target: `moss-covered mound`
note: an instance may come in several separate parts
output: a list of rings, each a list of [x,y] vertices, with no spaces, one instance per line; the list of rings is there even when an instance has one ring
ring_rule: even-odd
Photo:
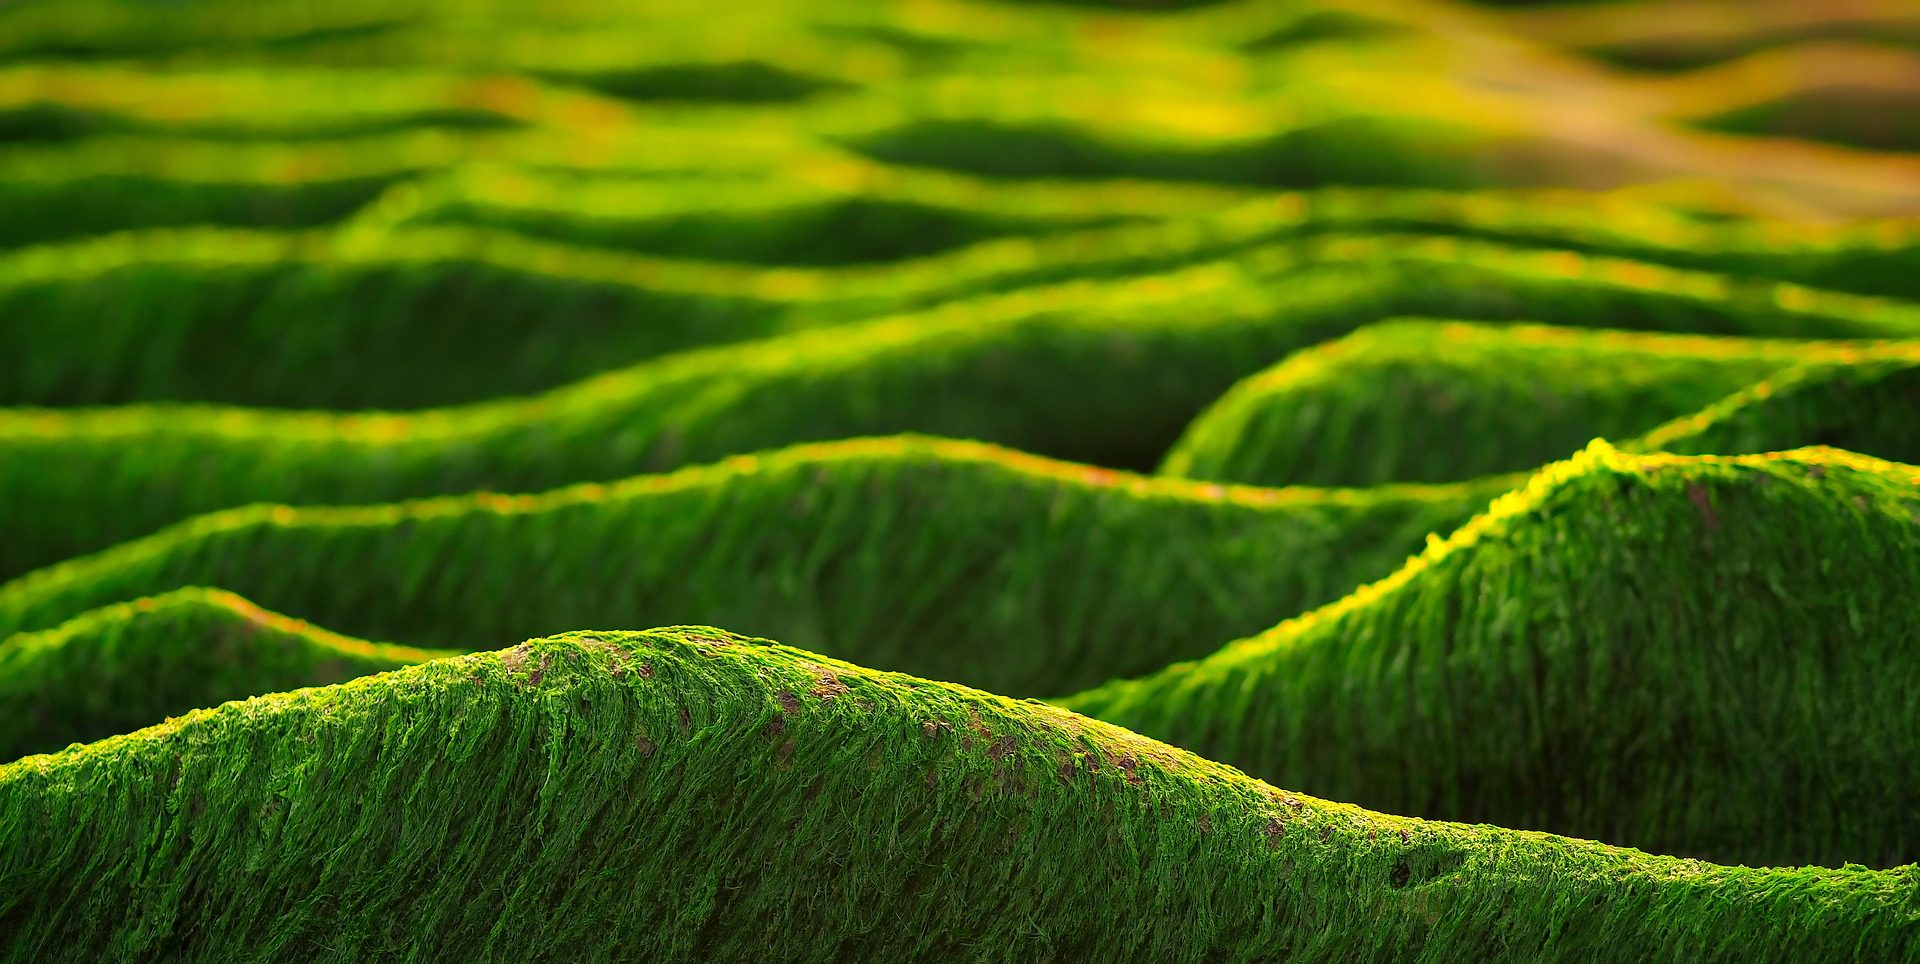
[[[353,959],[403,948],[422,957],[696,960],[762,959],[770,933],[793,935],[780,954],[794,960],[1029,959],[1568,960],[1896,958],[1913,938],[1910,871],[1733,869],[1529,833],[1393,818],[1284,792],[1184,752],[1057,709],[889,674],[698,628],[636,634],[578,634],[200,712],[136,734],[0,767],[0,897],[15,952],[45,961],[165,956],[178,960]]]
[[[1920,578],[1920,469],[1824,449],[1737,458],[1628,456],[1599,445],[1572,461],[1553,467],[1387,579],[1207,658],[1066,699],[1066,706],[1157,736],[1286,786],[1396,812],[1542,829],[1732,862],[1891,865],[1920,858],[1920,839],[1906,817],[1920,801],[1920,751],[1906,735],[1917,727],[1909,623]]]
[[[483,648],[566,626],[646,624],[700,619],[787,638],[860,663],[1027,696],[1053,695],[1193,657],[1387,574],[1432,533],[1448,531],[1485,507],[1505,484],[1341,490],[1241,488],[1163,480],[1031,457],[972,443],[902,437],[807,446],[603,486],[579,486],[538,496],[471,496],[362,508],[255,506],[202,517],[94,556],[79,559],[0,586],[0,634],[50,628],[96,607],[189,586],[219,586],[271,609],[355,635],[425,646]]]
[[[171,715],[248,696],[338,682],[443,656],[449,653],[360,641],[270,612],[226,591],[189,588],[97,609],[44,632],[16,634],[0,642],[0,760],[137,730]]]
[[[1218,318],[1224,296],[1283,320],[1308,293],[1328,287],[1330,277],[1366,280],[1366,295],[1350,294],[1343,326],[1322,329],[1321,338],[1394,314],[1656,330],[1813,337],[1901,337],[1920,331],[1920,310],[1911,303],[1801,288],[1790,284],[1464,238],[1371,233],[1252,243],[1245,237],[1257,224],[1243,219],[1013,241],[879,270],[762,269],[578,248],[491,229],[443,227],[372,228],[325,234],[191,230],[117,235],[0,256],[0,336],[34,343],[35,352],[0,357],[0,402],[18,405],[93,405],[148,401],[200,401],[278,407],[420,408],[540,391],[669,354],[856,322],[899,324],[909,318],[972,316],[975,326],[1005,325],[1009,303],[1096,315],[1116,300],[1210,276],[1207,293],[1182,314],[1190,328]],[[434,365],[435,378],[417,378],[422,365]]]
[[[1765,300],[1725,278],[1676,272],[1646,274],[1623,265],[1498,252],[1453,242],[1370,261],[1386,250],[1376,239],[1188,268],[1171,274],[1028,289],[904,315],[668,356],[538,395],[405,414],[293,413],[191,406],[0,410],[0,498],[20,510],[10,539],[0,544],[0,575],[10,575],[146,533],[192,514],[250,502],[372,502],[479,489],[529,491],[589,480],[604,481],[796,442],[908,431],[983,439],[1046,455],[1106,465],[1154,465],[1189,420],[1231,384],[1293,351],[1373,321],[1412,312],[1502,321],[1532,318],[1573,326],[1835,337],[1894,337],[1920,332],[1920,307],[1891,302],[1767,287]],[[394,368],[394,378],[412,378],[415,368]]]
[[[1300,353],[1238,384],[1192,423],[1162,463],[1162,473],[1185,477],[1259,484],[1365,485],[1402,481],[1441,482],[1530,469],[1579,447],[1593,437],[1630,440],[1712,405],[1730,406],[1768,379],[1800,364],[1877,382],[1883,369],[1920,363],[1920,342],[1799,342],[1410,321],[1371,326]],[[1685,451],[1732,454],[1839,441],[1824,427],[1774,421],[1769,444],[1736,437],[1723,427]],[[1884,420],[1899,409],[1857,390],[1847,412]],[[1681,444],[1677,427],[1662,432],[1653,449]],[[1858,442],[1884,440],[1889,431],[1863,429]],[[1897,457],[1907,452],[1851,445],[1850,449]],[[1698,434],[1715,416],[1683,434]],[[1907,436],[1919,444],[1920,428]]]

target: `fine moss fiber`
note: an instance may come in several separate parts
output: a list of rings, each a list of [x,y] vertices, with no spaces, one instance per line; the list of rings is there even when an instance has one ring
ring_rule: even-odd
[[[1576,459],[1552,467],[1385,580],[1206,658],[1067,698],[1065,705],[1230,763],[1274,783],[1394,812],[1560,832],[1727,862],[1897,865],[1920,858],[1920,841],[1906,817],[1920,802],[1920,749],[1906,736],[1917,727],[1906,625],[1920,581],[1920,469],[1822,448],[1747,457],[1628,456],[1598,443]]]
[[[702,960],[763,958],[769,934],[791,935],[778,954],[790,960],[986,959],[1436,961],[1897,959],[1914,935],[1912,871],[1731,868],[1525,832],[1390,817],[1288,793],[1171,747],[1053,708],[859,667],[696,627],[643,633],[576,634],[226,706],[108,741],[0,766],[0,903],[14,956],[51,961],[118,958],[350,960],[396,952],[441,959]]]
[[[1341,490],[1242,488],[1164,480],[1026,456],[980,444],[908,437],[811,445],[607,485],[577,486],[538,496],[479,495],[356,508],[254,506],[201,517],[94,556],[84,557],[0,586],[0,634],[53,627],[89,609],[189,586],[218,586],[270,609],[349,634],[422,646],[482,649],[564,626],[666,623],[696,618],[782,636],[863,664],[977,685],[1015,696],[1048,696],[1193,657],[1385,575],[1433,533],[1448,531],[1486,506],[1505,484]]]

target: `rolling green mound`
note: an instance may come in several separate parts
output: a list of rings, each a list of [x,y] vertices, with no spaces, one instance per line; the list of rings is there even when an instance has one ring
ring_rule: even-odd
[[[1193,422],[1169,452],[1160,470],[1168,475],[1263,485],[1366,485],[1400,481],[1441,482],[1528,469],[1575,449],[1591,438],[1632,439],[1700,409],[1751,388],[1799,364],[1874,379],[1879,368],[1910,366],[1920,359],[1920,342],[1809,342],[1566,330],[1531,326],[1500,327],[1414,321],[1373,325],[1298,354],[1238,384]],[[1775,423],[1769,444],[1732,436],[1724,427],[1685,451],[1734,454],[1839,442],[1825,427]],[[1892,425],[1899,409],[1857,390],[1848,411]],[[1670,430],[1649,448],[1662,449],[1681,442]],[[1863,453],[1899,456],[1901,451],[1848,445]],[[1905,432],[1908,446],[1920,441],[1920,430]],[[1875,441],[1891,435],[1884,427],[1870,433]]]
[[[1600,445],[1551,469],[1388,579],[1201,660],[1067,698],[1067,707],[1165,739],[1282,785],[1395,812],[1547,830],[1730,862],[1894,865],[1920,856],[1920,840],[1905,817],[1920,801],[1920,758],[1906,734],[1916,726],[1907,623],[1920,574],[1920,469],[1824,449],[1734,458],[1623,455]]]
[[[32,341],[38,350],[0,362],[0,399],[15,405],[89,405],[144,401],[206,401],[285,407],[421,407],[533,392],[676,352],[855,322],[875,323],[928,312],[992,316],[1036,299],[1090,313],[1147,285],[1206,275],[1221,294],[1246,305],[1263,304],[1278,320],[1328,274],[1368,277],[1374,289],[1341,329],[1396,313],[1641,329],[1821,337],[1896,337],[1920,332],[1920,310],[1911,303],[1464,238],[1381,234],[1327,235],[1239,249],[1230,262],[1161,250],[1159,231],[1017,239],[883,269],[805,271],[669,260],[528,240],[499,230],[432,226],[323,235],[199,230],[120,235],[0,257],[0,336]],[[1231,238],[1247,226],[1231,221],[1177,236]],[[1185,327],[1200,327],[1220,309],[1202,300],[1189,309]],[[414,377],[425,363],[440,373],[433,380]]]
[[[1700,411],[1658,427],[1630,444],[1637,450],[1687,454],[1767,452],[1813,443],[1920,465],[1920,422],[1911,416],[1920,400],[1920,363],[1905,352],[1889,350],[1842,361],[1810,361],[1785,370]]]
[[[479,648],[569,625],[632,624],[712,617],[869,664],[1021,695],[1056,694],[1199,655],[1386,574],[1433,533],[1449,530],[1486,506],[1505,483],[1365,490],[1249,489],[1163,480],[1040,459],[973,443],[907,438],[829,443],[728,460],[715,466],[531,496],[482,495],[359,508],[250,507],[202,517],[98,555],[71,561],[0,587],[0,634],[51,628],[92,608],[189,586],[219,586],[265,606],[345,633],[424,646]]]
[[[253,695],[338,682],[448,655],[444,652],[362,642],[268,612],[233,594],[218,590],[191,588],[96,609],[48,631],[15,635],[0,642],[0,756],[4,760],[135,730],[177,713]]]
[[[1281,791],[1176,749],[1049,707],[880,672],[702,629],[569,636],[200,712],[128,736],[0,767],[0,901],[17,955],[49,960],[166,956],[178,960],[365,957],[401,948],[429,958],[759,959],[771,933],[788,934],[781,956],[797,960],[1005,959],[1588,960],[1896,959],[1916,927],[1911,871],[1734,869],[1535,834],[1386,817]]]
[[[1300,267],[1299,252],[1276,252],[1278,285],[1258,261],[1196,266],[1173,274],[1017,292],[941,309],[669,356],[536,396],[404,414],[297,412],[145,405],[95,410],[0,409],[0,498],[21,510],[11,540],[0,544],[0,574],[10,575],[143,534],[192,514],[250,502],[373,502],[479,489],[530,491],[576,482],[609,480],[797,442],[902,432],[976,438],[1054,457],[1121,467],[1153,465],[1190,419],[1232,383],[1294,350],[1382,318],[1411,312],[1496,320],[1541,319],[1567,325],[1848,337],[1896,336],[1920,331],[1920,310],[1904,304],[1780,288],[1758,295],[1706,275],[1587,274],[1609,266],[1512,257],[1477,266],[1465,248],[1449,243],[1455,258],[1407,256],[1399,263]],[[1331,251],[1349,258],[1377,248],[1370,242]]]

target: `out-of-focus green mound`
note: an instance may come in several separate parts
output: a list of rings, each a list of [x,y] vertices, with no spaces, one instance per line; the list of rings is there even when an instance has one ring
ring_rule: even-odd
[[[206,961],[294,955],[344,960],[403,946],[422,956],[709,960],[763,957],[770,932],[792,935],[787,959],[1197,959],[1221,955],[1336,961],[1430,958],[1505,960],[1795,959],[1898,954],[1912,934],[1910,872],[1731,869],[1534,834],[1390,817],[1286,793],[1176,749],[1054,708],[884,673],[705,629],[573,635],[320,688],[236,703],[112,740],[0,767],[0,898],[16,953],[47,960],[153,956]]]

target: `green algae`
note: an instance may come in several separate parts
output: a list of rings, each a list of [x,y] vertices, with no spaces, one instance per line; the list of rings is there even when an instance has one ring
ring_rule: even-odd
[[[990,312],[1005,299],[1031,295],[1109,300],[1149,279],[1209,272],[1241,300],[1287,305],[1285,287],[1311,290],[1326,272],[1373,275],[1386,312],[1650,329],[1832,337],[1889,337],[1920,331],[1920,309],[1908,303],[1461,238],[1374,235],[1319,237],[1240,250],[1233,259],[1197,262],[1107,236],[1016,239],[880,270],[759,269],[589,250],[470,227],[371,228],[336,235],[202,230],[125,235],[21,252],[0,261],[0,335],[33,341],[41,350],[7,361],[2,400],[12,404],[91,405],[166,399],[290,407],[420,407],[536,391],[671,352],[924,311]],[[413,377],[424,363],[442,373],[433,380]],[[527,326],[530,316],[551,316],[552,326]],[[307,334],[286,338],[289,324]]]
[[[804,441],[904,432],[975,438],[1054,457],[1122,467],[1151,466],[1196,414],[1233,383],[1294,350],[1376,320],[1412,312],[1495,320],[1787,336],[1882,337],[1920,332],[1920,314],[1898,303],[1782,288],[1745,289],[1711,276],[1653,272],[1573,259],[1476,256],[1478,248],[1452,243],[1426,252],[1403,247],[1397,260],[1321,262],[1299,249],[1137,279],[1076,282],[977,299],[931,310],[671,355],[536,396],[403,414],[301,413],[159,405],[72,411],[0,410],[0,496],[21,510],[13,539],[0,546],[0,574],[11,575],[141,534],[196,513],[249,502],[374,502],[479,489],[533,491],[579,481],[608,480]],[[1316,251],[1349,257],[1382,251],[1374,238]]]
[[[810,445],[671,474],[529,496],[473,496],[354,508],[258,506],[202,517],[95,556],[77,559],[0,587],[0,635],[50,627],[95,607],[195,585],[219,586],[270,609],[355,635],[425,646],[479,648],[568,626],[711,620],[785,638],[861,663],[1025,696],[1063,692],[1199,655],[1388,573],[1432,533],[1449,530],[1485,507],[1505,483],[1351,491],[1207,486],[1054,462],[973,443],[907,438]]]
[[[0,767],[0,900],[18,953],[39,958],[350,959],[403,947],[419,956],[685,960],[754,959],[766,954],[768,928],[799,936],[782,955],[805,960],[1017,959],[1574,960],[1892,958],[1910,944],[1914,923],[1910,871],[1735,869],[1522,832],[1387,817],[1274,789],[1187,753],[1050,707],[885,673],[699,628],[632,634],[579,634],[200,712],[136,734]],[[95,831],[77,839],[63,829],[83,821]]]
[[[350,639],[264,610],[225,591],[190,588],[92,610],[49,631],[14,635],[0,645],[0,760],[133,731],[178,713],[252,695],[340,682],[450,654]]]
[[[1436,483],[1529,469],[1572,451],[1594,437],[1629,440],[1724,401],[1797,366],[1866,372],[1869,365],[1908,365],[1920,357],[1920,344],[1909,342],[1808,342],[1403,321],[1375,325],[1301,352],[1238,384],[1192,423],[1164,460],[1160,471],[1174,476],[1262,485],[1365,485],[1399,481]],[[1840,444],[1824,427],[1780,424],[1771,436],[1778,444],[1732,439],[1725,431],[1695,441],[1689,452],[1736,454],[1812,444]],[[1899,438],[1892,409],[1860,392],[1847,411],[1885,423],[1867,443]],[[1898,456],[1906,449],[1846,446],[1870,454]],[[1659,450],[1679,441],[1668,431],[1649,447]]]
[[[1732,458],[1624,455],[1598,444],[1584,455],[1553,467],[1384,581],[1203,659],[1064,699],[1070,708],[1165,739],[1279,784],[1394,812],[1541,829],[1729,862],[1898,865],[1920,854],[1906,815],[1920,797],[1912,746],[1906,635],[1899,630],[1920,579],[1920,469],[1824,449]]]

